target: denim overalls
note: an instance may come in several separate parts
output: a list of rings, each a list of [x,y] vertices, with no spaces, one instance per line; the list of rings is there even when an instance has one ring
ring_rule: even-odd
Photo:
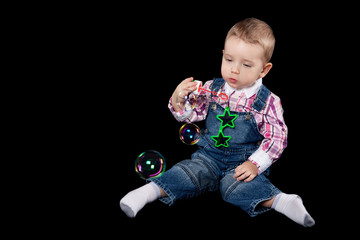
[[[236,112],[230,111],[230,115],[237,114],[233,128],[227,125],[222,131],[224,136],[231,136],[231,139],[225,144],[216,146],[215,141],[211,136],[218,136],[219,131],[222,123],[216,116],[224,114],[224,108],[212,100],[209,106],[206,122],[206,128],[201,131],[201,138],[198,144],[199,150],[192,154],[191,160],[183,160],[175,165],[158,178],[149,179],[162,188],[168,196],[159,199],[164,203],[172,205],[176,200],[190,198],[207,191],[213,191],[220,190],[223,199],[227,202],[239,207],[252,217],[271,209],[258,205],[258,204],[275,196],[280,192],[265,176],[269,173],[269,169],[249,182],[239,181],[233,178],[235,168],[248,159],[258,148],[263,138],[259,132],[253,115],[248,112]],[[256,97],[252,106],[255,110],[260,111],[264,107],[270,92],[263,84]],[[211,90],[216,92],[224,85],[225,81],[221,78],[215,78],[211,86]]]

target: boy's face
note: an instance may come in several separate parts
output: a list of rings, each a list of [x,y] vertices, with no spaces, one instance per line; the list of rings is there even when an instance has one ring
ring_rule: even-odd
[[[258,45],[247,43],[241,39],[235,37],[231,37],[226,40],[223,55],[221,69],[221,73],[224,80],[232,87],[238,89],[248,87],[254,84],[256,80],[265,76],[272,67],[272,63],[265,63],[263,59],[264,55],[264,51],[262,47]]]

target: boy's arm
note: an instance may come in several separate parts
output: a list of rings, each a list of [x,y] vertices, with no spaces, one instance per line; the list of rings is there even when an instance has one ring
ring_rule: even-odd
[[[175,118],[177,121],[182,122],[189,122],[187,123],[201,121],[205,119],[207,114],[208,108],[208,103],[209,103],[208,99],[210,99],[210,91],[206,91],[204,90],[208,90],[210,85],[212,81],[208,81],[201,87],[202,89],[203,90],[199,91],[199,95],[204,96],[208,96],[206,97],[197,98],[197,101],[195,106],[194,109],[185,111],[180,109],[180,111],[177,110],[179,110],[175,105],[174,107],[174,103],[173,99],[174,95],[170,98],[168,106],[172,114]]]
[[[271,93],[269,103],[264,110],[263,121],[263,125],[259,128],[260,132],[264,137],[262,142],[257,151],[254,152],[249,158],[250,161],[255,164],[258,168],[258,174],[262,173],[276,161],[281,155],[283,151],[287,145],[287,127],[285,124],[283,117],[283,111],[280,100],[281,99]]]

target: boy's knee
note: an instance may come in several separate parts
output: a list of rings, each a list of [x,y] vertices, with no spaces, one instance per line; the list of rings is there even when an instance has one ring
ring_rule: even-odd
[[[240,182],[233,178],[232,175],[227,175],[221,180],[220,185],[220,190],[222,197],[224,201],[229,202],[229,198],[230,196],[233,192],[238,186],[240,183]]]
[[[232,203],[232,202],[241,201],[244,199],[249,199],[256,195],[255,192],[257,191],[258,185],[254,180],[250,182],[238,181],[234,179],[232,174],[229,174],[226,176],[221,180],[220,187],[221,194],[224,201]]]

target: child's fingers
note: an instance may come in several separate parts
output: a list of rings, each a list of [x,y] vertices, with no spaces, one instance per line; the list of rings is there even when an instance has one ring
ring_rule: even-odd
[[[184,97],[195,90],[196,90],[197,83],[195,82],[191,82],[193,81],[193,77],[189,77],[191,78],[187,78],[180,83],[177,89],[178,94],[179,92],[178,97],[181,97],[179,98],[184,99]]]
[[[242,180],[246,182],[249,182],[256,176],[249,171],[244,171],[239,173],[237,173],[235,179],[236,177],[237,181],[242,181]]]
[[[251,174],[243,181],[245,182],[249,182],[253,180],[257,175],[255,174]]]
[[[178,96],[179,96],[180,99],[185,99],[185,95],[186,97],[191,91],[187,89],[182,90],[180,91]]]
[[[188,83],[193,81],[195,79],[192,77],[188,77],[190,78],[186,78],[186,79],[181,82],[183,83]]]
[[[233,178],[237,178],[243,174],[244,173],[240,167],[237,167],[235,170],[233,177]]]
[[[196,90],[197,82],[193,82],[193,77],[191,77],[186,79],[180,84],[182,85],[182,89],[185,89],[190,90],[191,93],[192,91]]]
[[[195,82],[190,82],[192,83],[187,84],[186,89],[190,91],[191,92],[195,90],[196,90],[197,83]]]

